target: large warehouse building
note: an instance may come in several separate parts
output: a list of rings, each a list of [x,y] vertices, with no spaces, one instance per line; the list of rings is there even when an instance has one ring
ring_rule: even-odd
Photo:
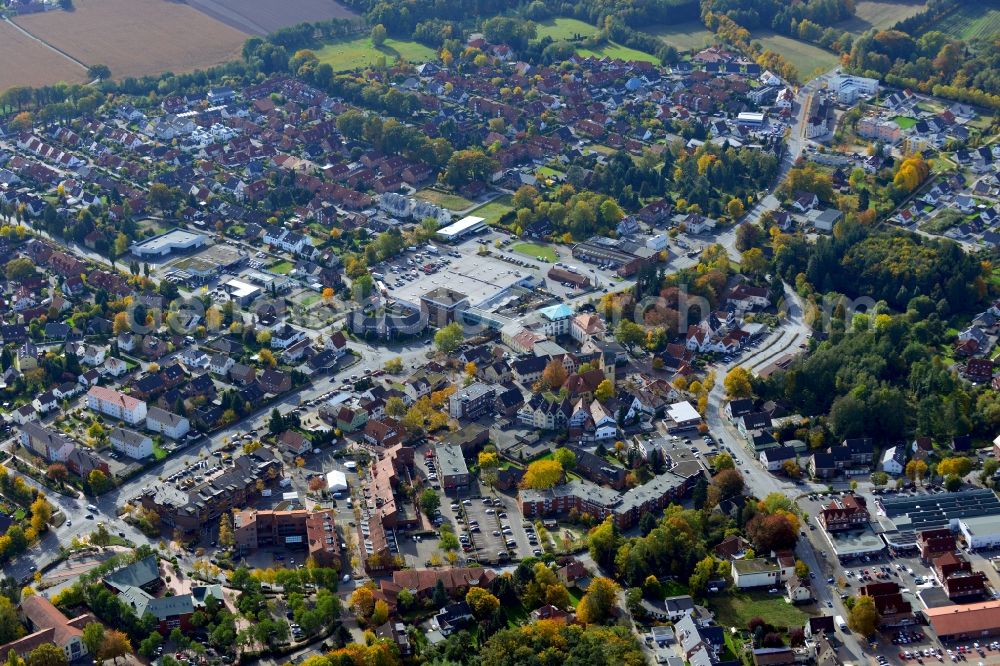
[[[436,235],[441,241],[448,242],[454,242],[465,236],[484,230],[487,226],[484,218],[473,216],[468,216],[443,228],[437,230]]]
[[[139,258],[164,257],[174,252],[183,251],[199,248],[205,245],[206,239],[204,235],[178,229],[174,229],[134,244],[130,247],[132,254]]]

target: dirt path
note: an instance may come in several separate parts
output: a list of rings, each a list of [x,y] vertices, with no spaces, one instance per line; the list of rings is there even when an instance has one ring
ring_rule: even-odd
[[[80,67],[85,71],[89,70],[89,66],[73,57],[49,43],[37,37],[9,19],[5,17],[4,21],[30,39],[44,46]]]

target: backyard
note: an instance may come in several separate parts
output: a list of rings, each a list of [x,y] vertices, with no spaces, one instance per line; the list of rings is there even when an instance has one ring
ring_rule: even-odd
[[[904,116],[898,116],[893,119],[896,124],[902,129],[906,130],[911,128],[916,125],[917,122],[915,118]]]
[[[558,260],[558,256],[554,250],[548,246],[531,243],[519,243],[511,247],[511,250],[529,257],[549,262],[554,262]]]
[[[320,63],[327,63],[336,71],[346,71],[374,64],[379,56],[385,56],[387,64],[391,64],[396,60],[400,59],[415,63],[421,63],[437,60],[436,51],[416,42],[387,38],[382,46],[376,47],[368,36],[347,40],[328,43],[315,52]]]
[[[755,617],[761,617],[771,624],[780,627],[802,627],[809,615],[798,607],[786,602],[781,594],[769,594],[763,591],[748,593],[735,591],[730,594],[724,594],[711,598],[708,605],[715,613],[718,624],[724,628],[735,627],[740,630],[745,630],[749,620]]]
[[[268,267],[267,270],[273,274],[282,275],[286,275],[294,268],[294,264],[290,261],[284,260],[285,261],[280,261]]]
[[[474,205],[473,202],[459,195],[428,188],[416,192],[415,197],[452,211],[459,211],[467,209]]]

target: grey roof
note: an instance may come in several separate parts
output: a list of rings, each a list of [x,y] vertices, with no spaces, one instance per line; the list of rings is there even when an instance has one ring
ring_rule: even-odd
[[[149,584],[159,579],[158,560],[154,554],[142,559],[108,574],[104,579],[104,583],[119,589],[128,586],[134,586],[141,587]]]
[[[137,446],[142,444],[149,436],[127,428],[119,427],[114,427],[109,434],[110,441],[119,441],[125,444],[129,444]]]
[[[439,471],[442,475],[455,475],[468,474],[469,471],[460,445],[440,445],[435,448],[435,452],[438,459]]]
[[[991,489],[973,489],[953,493],[921,494],[913,496],[882,497],[879,501],[887,518],[891,520],[898,529],[919,531],[948,525],[952,520],[1000,514],[1000,500]]]

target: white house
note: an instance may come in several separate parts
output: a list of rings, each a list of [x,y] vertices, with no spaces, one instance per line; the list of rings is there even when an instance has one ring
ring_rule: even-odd
[[[190,429],[190,423],[187,418],[167,411],[157,407],[151,407],[145,418],[146,427],[148,430],[162,434],[173,439],[178,439],[187,434]]]
[[[904,471],[906,462],[906,450],[904,446],[894,446],[885,450],[883,454],[881,463],[883,472],[896,476],[902,475]]]
[[[304,333],[292,327],[286,323],[275,328],[272,332],[272,336],[270,342],[271,349],[284,349],[304,338]]]
[[[98,366],[105,362],[106,354],[106,348],[88,344],[80,344],[76,350],[76,354],[82,364],[94,367]]]
[[[108,375],[114,377],[119,377],[127,371],[127,364],[123,361],[115,357],[108,357],[105,361],[102,367],[102,374]]]
[[[153,452],[153,444],[152,440],[149,436],[130,429],[119,427],[114,427],[109,434],[109,440],[115,450],[120,452],[134,459],[141,459],[151,456]]]
[[[194,347],[190,347],[181,352],[180,359],[187,369],[204,369],[209,367],[210,361],[209,355],[203,351]]]
[[[612,414],[598,400],[593,400],[589,406],[590,416],[594,424],[593,436],[595,440],[607,440],[615,437],[617,433],[617,424]]]
[[[55,409],[58,405],[59,398],[55,394],[53,391],[47,391],[32,400],[32,405],[37,412],[44,414]]]
[[[225,377],[235,363],[234,359],[230,356],[222,354],[214,354],[209,361],[208,367],[210,372],[218,376]]]
[[[589,313],[582,313],[572,318],[570,326],[570,334],[573,339],[581,343],[593,338],[603,339],[606,331],[605,325],[601,318],[595,314]]]
[[[781,561],[774,558],[759,558],[734,560],[731,564],[732,575],[735,587],[741,589],[771,587],[776,588],[780,586],[794,574],[794,558],[781,558],[789,562]]]
[[[794,461],[796,457],[796,453],[793,447],[778,446],[761,451],[759,458],[762,465],[770,472],[780,471],[785,462],[790,460]]]

